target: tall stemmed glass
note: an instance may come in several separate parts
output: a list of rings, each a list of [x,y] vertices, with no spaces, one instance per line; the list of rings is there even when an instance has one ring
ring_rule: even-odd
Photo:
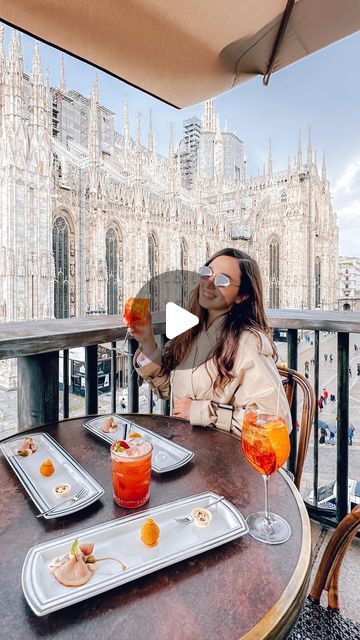
[[[260,541],[270,544],[279,544],[288,540],[291,535],[291,530],[287,521],[277,514],[270,512],[269,503],[268,487],[270,476],[284,464],[290,454],[290,442],[286,423],[281,417],[268,414],[252,407],[247,407],[245,411],[242,432],[242,449],[247,459],[253,467],[263,475],[265,488],[265,511],[259,511],[248,516],[247,521],[250,535]]]
[[[127,329],[126,334],[124,340],[124,346],[120,349],[115,350],[121,355],[131,355],[130,351],[125,349],[127,349],[126,346],[127,341],[131,335],[128,329],[135,325],[143,323],[147,319],[150,309],[150,299],[146,298],[129,298],[126,303],[124,309],[123,316],[126,321],[127,325]]]

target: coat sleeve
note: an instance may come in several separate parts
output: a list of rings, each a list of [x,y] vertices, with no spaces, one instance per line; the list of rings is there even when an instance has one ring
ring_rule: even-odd
[[[192,402],[190,413],[190,424],[207,425],[212,425],[224,431],[231,431],[236,435],[240,435],[242,427],[245,406],[251,405],[267,413],[276,414],[279,397],[279,413],[286,421],[289,431],[292,427],[290,410],[278,371],[272,355],[272,348],[269,340],[265,335],[247,331],[240,341],[238,355],[236,359],[234,369],[237,386],[230,404],[226,405],[209,400],[196,400]]]
[[[170,382],[170,374],[163,374],[161,371],[161,352],[158,347],[151,355],[151,362],[148,362],[141,367],[141,362],[138,362],[138,358],[142,352],[140,347],[135,353],[133,363],[138,376],[148,382],[156,394],[161,399],[169,399],[171,387]]]

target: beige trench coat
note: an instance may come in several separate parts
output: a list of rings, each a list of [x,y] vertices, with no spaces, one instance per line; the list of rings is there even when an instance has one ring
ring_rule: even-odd
[[[292,426],[289,407],[272,354],[272,349],[269,339],[262,333],[251,330],[244,331],[240,339],[233,370],[234,379],[218,392],[214,392],[213,383],[217,376],[217,371],[213,359],[207,358],[221,330],[222,318],[216,319],[207,331],[203,330],[196,339],[186,360],[168,375],[161,374],[161,353],[158,348],[152,355],[150,360],[141,355],[141,348],[135,353],[134,364],[139,376],[149,382],[158,397],[171,400],[171,413],[175,399],[186,397],[191,398],[190,421],[192,425],[212,426],[239,435],[241,431],[245,405],[254,405],[265,412],[275,414],[279,397],[279,414],[285,419],[290,431]],[[145,358],[146,364],[141,366],[141,358]]]

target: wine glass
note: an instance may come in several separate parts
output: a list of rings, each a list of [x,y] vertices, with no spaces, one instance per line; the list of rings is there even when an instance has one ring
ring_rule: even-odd
[[[150,299],[146,298],[129,298],[126,303],[124,309],[123,315],[127,322],[127,329],[126,334],[124,338],[124,346],[120,349],[116,349],[117,352],[122,355],[131,355],[130,351],[126,351],[126,343],[131,334],[129,332],[129,327],[130,327],[138,323],[139,324],[143,323],[146,320],[150,310]]]
[[[247,407],[245,411],[242,432],[242,449],[247,459],[252,466],[263,475],[265,487],[265,511],[259,511],[248,516],[247,521],[250,535],[260,541],[270,544],[279,544],[288,540],[291,535],[291,530],[287,521],[277,514],[270,512],[269,504],[268,487],[270,476],[284,464],[290,454],[290,442],[286,423],[283,418],[265,413],[253,407]]]

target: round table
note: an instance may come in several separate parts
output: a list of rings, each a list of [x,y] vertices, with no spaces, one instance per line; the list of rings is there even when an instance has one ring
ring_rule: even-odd
[[[145,637],[155,640],[240,640],[279,640],[286,638],[299,613],[305,598],[310,573],[311,545],[310,523],[302,500],[296,488],[284,472],[275,473],[270,482],[270,506],[276,512],[286,517],[292,527],[292,535],[289,541],[281,545],[265,545],[246,535],[234,541],[47,616],[39,618],[32,613],[22,593],[21,570],[28,549],[33,545],[129,514],[128,510],[117,507],[113,501],[108,445],[84,429],[82,417],[63,421],[34,430],[47,432],[72,454],[105,489],[105,494],[94,504],[73,515],[53,520],[37,519],[35,507],[2,455],[0,461],[1,564],[0,575],[0,634],[17,640],[48,637],[69,639],[93,637],[141,640]],[[167,474],[152,474],[151,497],[144,509],[208,490],[225,496],[246,516],[264,506],[263,478],[249,465],[242,452],[240,442],[228,434],[210,428],[192,427],[184,420],[156,415],[132,414],[136,422],[194,451],[195,458],[182,468]]]

